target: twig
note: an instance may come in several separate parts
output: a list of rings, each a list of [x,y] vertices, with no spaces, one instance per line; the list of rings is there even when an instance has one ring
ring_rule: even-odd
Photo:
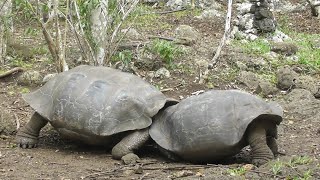
[[[142,15],[143,17],[143,15],[158,14],[166,14],[173,13],[181,11],[184,11],[188,9],[185,8],[181,8],[183,9],[174,10],[159,12],[155,12],[145,13],[139,14]]]
[[[174,89],[172,88],[168,88],[160,90],[161,92],[174,91]]]
[[[152,39],[160,39],[169,41],[173,41],[176,39],[174,38],[167,37],[157,36],[150,36],[147,38]]]
[[[0,74],[0,78],[3,78],[15,73],[20,72],[18,71],[23,71],[23,68],[19,67],[16,67],[12,69],[5,72],[6,73]]]
[[[14,113],[15,118],[16,122],[16,129],[18,130],[20,127],[20,121],[16,113]]]
[[[286,177],[284,176],[276,175],[271,173],[259,171],[257,170],[250,170],[247,172],[251,172],[259,174],[263,174],[272,176],[282,179],[286,179]]]

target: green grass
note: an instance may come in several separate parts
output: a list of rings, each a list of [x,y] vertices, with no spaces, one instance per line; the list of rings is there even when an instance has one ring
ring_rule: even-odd
[[[320,40],[320,34],[310,34],[299,32],[293,31],[295,30],[290,29],[288,16],[284,15],[278,19],[279,29],[291,38],[293,43],[297,44],[299,51],[297,52],[298,62],[294,62],[290,60],[285,60],[287,59],[280,55],[279,56],[280,59],[276,60],[270,61],[270,64],[275,68],[286,64],[290,65],[295,64],[300,64],[305,66],[309,70],[320,70],[320,49],[314,49],[312,46],[312,42],[315,38]],[[259,37],[257,40],[251,41],[247,43],[242,43],[242,41],[236,40],[232,41],[234,45],[241,48],[245,53],[249,54],[253,54],[257,55],[262,56],[266,53],[270,52],[270,48],[269,43]]]
[[[147,29],[151,30],[158,29],[162,29],[162,30],[171,28],[173,26],[165,22],[161,21],[161,16],[158,14],[153,13],[154,11],[152,7],[145,5],[138,5],[136,8],[126,20],[124,23],[124,27],[127,27],[133,24],[131,23],[134,22],[133,25],[133,27],[140,29]]]
[[[281,173],[282,171],[282,169],[284,166],[283,162],[278,159],[278,160],[273,163],[272,166],[271,170],[274,175],[277,175]]]
[[[241,176],[245,174],[247,172],[245,168],[244,167],[240,167],[238,168],[228,169],[227,172],[232,176]]]
[[[240,47],[245,53],[249,54],[262,55],[266,53],[270,52],[270,46],[267,41],[260,38],[257,39],[253,41],[248,41],[247,43],[243,43],[242,41],[237,40],[233,41],[233,42],[236,47]]]
[[[299,59],[299,63],[307,66],[314,69],[320,69],[320,49],[313,49],[312,44],[313,43],[311,43],[313,39],[319,39],[320,41],[320,36],[319,34],[315,34],[295,33],[291,33],[291,35],[292,37],[299,47],[299,52],[298,50],[297,55]]]

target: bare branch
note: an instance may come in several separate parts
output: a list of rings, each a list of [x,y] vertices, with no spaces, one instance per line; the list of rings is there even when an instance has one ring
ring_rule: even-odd
[[[217,62],[217,60],[221,52],[222,48],[225,44],[225,42],[228,37],[230,32],[231,20],[232,4],[232,0],[228,0],[228,7],[225,26],[225,31],[223,36],[217,49],[215,54],[213,58],[209,64],[209,67],[207,68],[213,68],[213,67]]]
[[[2,5],[0,9],[0,13],[1,11],[8,0],[5,0]]]

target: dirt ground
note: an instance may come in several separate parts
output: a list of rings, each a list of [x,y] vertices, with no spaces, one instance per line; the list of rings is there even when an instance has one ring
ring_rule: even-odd
[[[61,139],[57,132],[48,125],[41,131],[39,146],[34,149],[22,149],[16,146],[14,140],[15,131],[9,131],[0,135],[0,179],[6,180],[25,179],[154,179],[320,179],[320,125],[319,113],[320,107],[316,106],[313,112],[304,116],[298,116],[289,109],[285,109],[285,118],[279,129],[279,136],[278,141],[281,154],[273,161],[261,167],[253,167],[250,163],[250,152],[247,147],[238,155],[223,162],[214,162],[210,164],[192,164],[184,162],[174,162],[162,157],[156,148],[151,143],[137,153],[141,159],[136,165],[125,165],[120,161],[111,159],[110,151],[99,147],[81,145]],[[0,106],[1,118],[9,119],[14,127],[24,125],[29,119],[33,111],[21,98],[21,90],[26,87],[17,84],[18,73],[9,77],[0,79]],[[224,19],[209,22],[196,19],[192,15],[177,19],[171,14],[164,14],[161,20],[173,24],[173,29],[180,24],[187,24],[198,29],[203,36],[191,49],[197,49],[187,56],[197,58],[200,54],[196,50],[206,44],[207,49],[201,51],[203,57],[210,58],[214,49],[223,33]],[[152,84],[160,85],[164,89],[173,88],[163,93],[173,98],[186,97],[199,90],[207,90],[208,86],[197,82],[199,68],[192,62],[181,59],[179,63],[190,67],[191,71],[187,73],[179,69],[171,70],[171,78],[163,80],[152,79]],[[288,14],[289,20],[295,31],[320,34],[320,25],[319,20],[311,17],[309,12],[299,12],[292,14]],[[217,78],[213,89],[232,89],[242,86],[237,84],[234,79],[222,78]],[[224,49],[218,67],[217,75],[228,69],[228,54],[235,54],[239,52],[229,47]],[[45,74],[54,71],[51,66],[44,67],[40,61],[35,64],[34,68]],[[170,36],[173,31],[167,30],[163,31],[159,30],[146,31],[147,35]],[[147,74],[142,69],[139,74]],[[38,87],[27,87],[32,90]],[[149,82],[151,79],[146,78]]]

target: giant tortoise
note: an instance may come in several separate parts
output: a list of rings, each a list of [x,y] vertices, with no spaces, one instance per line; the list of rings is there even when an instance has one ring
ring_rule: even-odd
[[[132,152],[143,144],[149,137],[148,128],[152,122],[152,118],[169,101],[160,91],[137,76],[110,68],[104,67],[96,67],[83,65],[57,75],[43,86],[34,92],[22,95],[24,99],[35,111],[35,112],[28,123],[18,131],[16,138],[17,144],[23,148],[34,148],[37,144],[40,130],[49,122],[62,136],[90,144],[99,145],[105,145],[113,148],[112,153],[113,158],[118,159]]]
[[[237,90],[212,90],[197,96],[193,96],[185,99],[177,104],[160,111],[155,117],[153,122],[149,130],[151,138],[160,146],[160,150],[172,159],[182,159],[193,162],[210,162],[220,160],[239,153],[242,148],[248,145],[251,146],[253,156],[252,158],[253,164],[260,165],[273,158],[278,149],[276,141],[277,135],[277,126],[282,120],[283,111],[281,107],[275,103],[268,103],[261,99],[248,93]]]

